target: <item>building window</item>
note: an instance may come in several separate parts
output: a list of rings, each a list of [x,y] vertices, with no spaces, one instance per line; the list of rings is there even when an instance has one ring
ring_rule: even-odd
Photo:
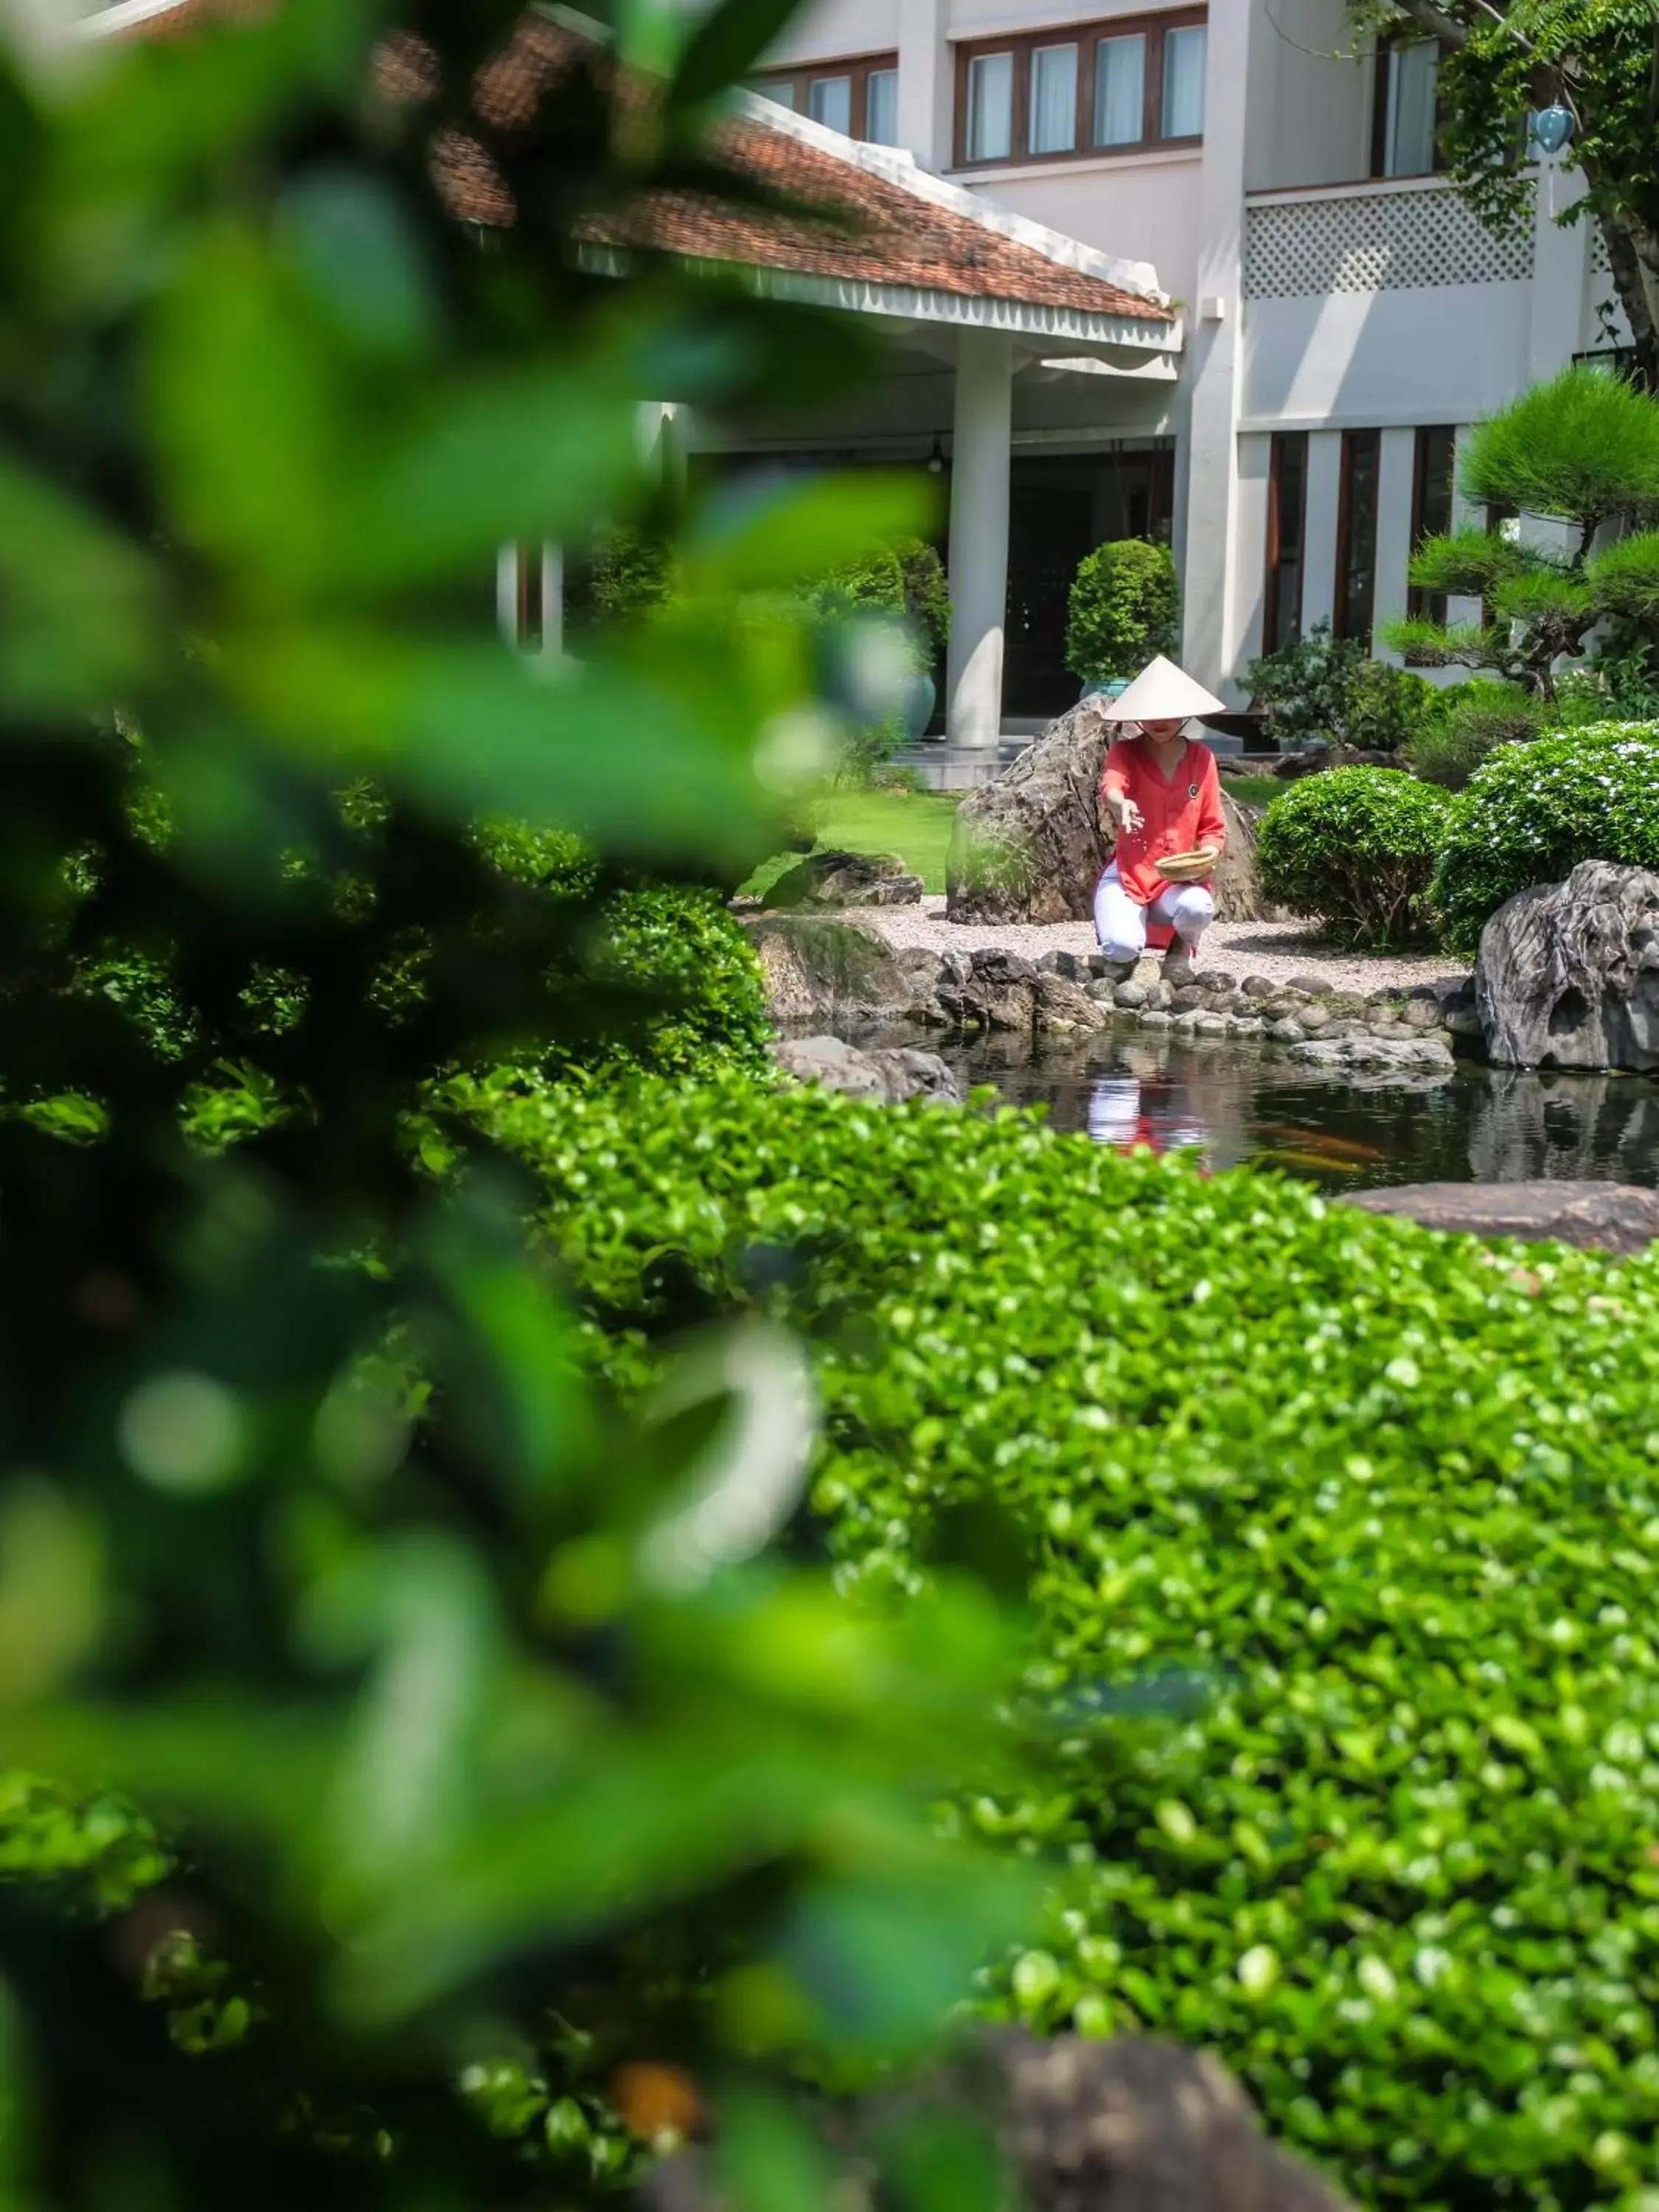
[[[1035,47],[1030,55],[1028,145],[1033,154],[1050,154],[1073,151],[1078,140],[1078,46],[1072,43]]]
[[[1342,438],[1338,511],[1338,534],[1333,629],[1334,635],[1364,643],[1369,651],[1374,614],[1381,435],[1376,429],[1344,432]]]
[[[846,136],[870,143],[896,144],[897,133],[897,56],[890,52],[769,72],[752,80],[751,89],[781,106]]]
[[[1269,653],[1298,640],[1301,633],[1308,446],[1308,433],[1275,433],[1271,440],[1263,623],[1263,651]]]
[[[1207,27],[1201,10],[1085,26],[1064,39],[1038,31],[961,49],[958,62],[957,161],[962,166],[1064,158],[1091,151],[1131,151],[1163,144],[1191,144],[1203,137]]]
[[[1407,177],[1433,173],[1437,165],[1439,46],[1432,39],[1378,44],[1373,90],[1371,174],[1379,177]]]
[[[1420,427],[1415,433],[1411,543],[1413,555],[1426,538],[1449,533],[1452,527],[1455,432],[1454,426]],[[1407,611],[1410,617],[1443,624],[1448,618],[1446,596],[1411,586],[1407,593]]]
[[[897,117],[898,73],[896,67],[872,68],[866,79],[866,125],[863,136],[867,142],[887,146],[898,145]]]

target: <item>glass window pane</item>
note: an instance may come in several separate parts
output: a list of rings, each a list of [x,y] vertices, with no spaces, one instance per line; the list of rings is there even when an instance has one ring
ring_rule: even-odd
[[[1345,433],[1342,446],[1341,526],[1334,629],[1337,635],[1361,642],[1369,651],[1374,616],[1380,454],[1380,432],[1362,430]]]
[[[1096,50],[1094,143],[1103,147],[1139,143],[1143,137],[1145,125],[1146,36],[1142,34],[1101,39]]]
[[[1425,40],[1389,48],[1388,128],[1385,152],[1385,175],[1407,176],[1429,173],[1435,168],[1435,113],[1438,50],[1434,40]]]
[[[1200,137],[1204,128],[1206,29],[1203,24],[1172,28],[1164,35],[1162,131],[1164,138]]]
[[[1012,151],[1013,57],[1010,52],[973,57],[969,64],[967,157],[969,161],[1006,159]]]
[[[844,134],[850,134],[852,120],[852,81],[849,75],[812,78],[808,86],[808,114],[812,120]]]
[[[1075,43],[1036,48],[1030,58],[1029,150],[1034,154],[1068,151],[1075,147],[1078,79],[1078,49]]]
[[[796,103],[793,80],[787,78],[762,78],[756,81],[751,88],[762,96],[787,109],[793,110]]]
[[[870,71],[866,80],[866,104],[865,138],[871,143],[890,146],[897,144],[897,71],[892,68]]]

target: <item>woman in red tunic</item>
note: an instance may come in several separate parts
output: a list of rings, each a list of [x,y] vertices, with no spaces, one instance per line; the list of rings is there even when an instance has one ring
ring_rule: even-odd
[[[1103,719],[1121,727],[1106,756],[1101,788],[1102,811],[1116,825],[1115,849],[1097,886],[1094,906],[1097,936],[1108,962],[1132,965],[1146,946],[1150,929],[1162,940],[1174,939],[1162,966],[1165,979],[1179,982],[1190,975],[1200,939],[1215,914],[1212,895],[1204,881],[1170,882],[1158,872],[1161,856],[1201,851],[1218,859],[1226,838],[1214,757],[1207,745],[1185,738],[1184,724],[1190,715],[1225,711],[1222,702],[1161,655],[1103,709]]]

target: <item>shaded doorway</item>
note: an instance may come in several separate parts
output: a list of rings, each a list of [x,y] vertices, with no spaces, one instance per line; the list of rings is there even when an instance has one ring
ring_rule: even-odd
[[[1103,542],[1136,536],[1168,543],[1173,519],[1173,442],[1158,440],[1131,450],[1077,455],[1015,454],[1011,469],[1007,614],[1005,636],[1004,714],[1017,720],[1048,720],[1076,702],[1080,686],[1064,662],[1070,587],[1081,559]]]

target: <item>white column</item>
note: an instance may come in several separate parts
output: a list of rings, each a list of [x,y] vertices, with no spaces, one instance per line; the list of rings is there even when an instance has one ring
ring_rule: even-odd
[[[1411,428],[1392,428],[1381,432],[1376,561],[1373,649],[1374,656],[1400,665],[1401,656],[1376,641],[1382,625],[1402,617],[1407,613],[1415,462],[1416,432]]]
[[[1240,675],[1250,661],[1261,655],[1272,435],[1266,432],[1241,434],[1237,439],[1237,469],[1234,522],[1231,540],[1232,568],[1236,581],[1232,599],[1235,635],[1230,644],[1232,669]]]
[[[1334,611],[1342,433],[1328,430],[1309,434],[1301,618],[1302,635],[1306,637],[1319,621],[1332,622]]]
[[[1452,531],[1486,527],[1486,510],[1479,504],[1467,500],[1455,483],[1455,466],[1452,508]],[[1480,623],[1481,615],[1481,601],[1476,597],[1449,597],[1447,604],[1448,626],[1456,628]],[[1458,425],[1455,434],[1455,464],[1459,465],[1473,425]]]
[[[1534,213],[1534,264],[1530,297],[1528,364],[1528,381],[1547,381],[1568,366],[1571,354],[1579,348],[1589,254],[1594,225],[1585,221],[1564,228],[1553,217],[1580,198],[1585,188],[1582,174],[1557,164],[1540,163],[1536,182]]]
[[[1233,676],[1238,642],[1237,581],[1230,554],[1236,526],[1246,99],[1250,8],[1237,3],[1211,9],[1208,28],[1205,128],[1200,191],[1199,246],[1183,376],[1185,403],[1180,432],[1184,447],[1185,516],[1176,518],[1176,542],[1183,593],[1182,664],[1199,679],[1226,695]]]
[[[900,146],[908,150],[921,167],[939,173],[951,167],[953,158],[953,55],[946,38],[945,0],[897,0],[897,135]]]
[[[952,611],[948,665],[947,732],[951,743],[966,747],[994,748],[1000,736],[1012,435],[1012,343],[1007,332],[963,331],[959,337],[956,377],[948,566]]]

